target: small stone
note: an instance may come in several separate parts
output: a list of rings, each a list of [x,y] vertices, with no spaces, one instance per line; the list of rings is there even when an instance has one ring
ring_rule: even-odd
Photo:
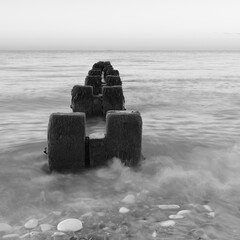
[[[163,221],[159,223],[161,227],[173,227],[175,225],[175,221],[171,220],[166,220],[168,221]]]
[[[208,216],[209,217],[214,218],[215,216],[215,212],[211,212],[207,214]]]
[[[192,212],[189,210],[182,210],[178,212],[177,215],[181,215],[190,214]]]
[[[30,233],[27,233],[19,237],[20,239],[24,239],[30,236]]]
[[[19,235],[17,234],[10,234],[2,236],[2,239],[7,239],[12,240],[19,239]]]
[[[169,205],[158,205],[159,208],[163,210],[171,210],[178,209],[181,207],[178,205],[171,204]]]
[[[109,237],[105,235],[94,235],[89,238],[87,239],[96,240],[109,240]]]
[[[30,237],[34,237],[40,234],[38,233],[40,232],[35,231],[31,231],[33,232],[30,232]]]
[[[53,211],[52,213],[57,216],[60,216],[62,213],[59,211]]]
[[[32,229],[36,227],[37,227],[38,223],[38,220],[36,219],[30,219],[30,220],[26,222],[24,226],[25,226],[26,229]]]
[[[96,214],[101,217],[105,216],[105,213],[104,212],[100,212]]]
[[[41,224],[40,227],[42,232],[45,232],[51,230],[52,226],[48,224]]]
[[[185,217],[183,215],[177,214],[175,215],[170,215],[169,218],[172,219],[182,219]]]
[[[152,234],[152,237],[155,238],[157,237],[157,232],[155,230]]]
[[[52,240],[66,240],[67,239],[67,235],[65,233],[61,232],[54,232],[51,237],[54,239]]]
[[[92,217],[93,215],[93,213],[92,212],[88,212],[84,214],[80,217],[84,217],[82,218],[87,217]]]
[[[102,221],[99,225],[99,228],[102,229],[106,227],[106,226]]]
[[[204,209],[210,212],[213,212],[212,208],[208,205],[203,205]]]
[[[57,226],[57,230],[63,232],[75,232],[81,230],[83,226],[82,227],[82,223],[79,219],[71,218],[69,219],[67,219],[60,222]]]
[[[123,213],[124,214],[129,212],[130,210],[128,208],[122,207],[119,209],[119,213]]]
[[[135,203],[135,196],[132,194],[128,194],[124,199],[123,198],[121,202],[128,204],[132,204]]]
[[[0,232],[8,232],[12,231],[12,228],[9,224],[5,223],[0,223]]]
[[[105,227],[101,230],[106,231],[110,230],[110,227]]]

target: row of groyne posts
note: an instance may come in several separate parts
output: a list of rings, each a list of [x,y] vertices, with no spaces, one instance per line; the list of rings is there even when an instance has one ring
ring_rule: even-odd
[[[139,111],[127,111],[125,108],[125,103],[122,86],[122,82],[119,75],[119,71],[114,69],[109,61],[105,62],[101,61],[94,64],[85,80],[85,85],[75,85],[71,92],[71,107],[73,112],[69,113],[53,113],[50,117],[48,127],[48,145],[47,150],[49,167],[50,171],[65,172],[77,172],[86,168],[106,165],[107,162],[114,157],[120,158],[123,164],[129,166],[137,166],[141,158],[142,132],[142,119]],[[86,119],[97,116],[101,116],[105,119],[106,125],[105,135],[93,134],[86,136]]]

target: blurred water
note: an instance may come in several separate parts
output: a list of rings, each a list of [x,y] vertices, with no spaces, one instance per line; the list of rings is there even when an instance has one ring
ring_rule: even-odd
[[[213,208],[216,214],[215,219],[209,219],[197,208],[193,210],[193,214],[186,219],[178,222],[173,232],[164,235],[165,239],[199,239],[199,235],[191,232],[203,231],[209,239],[240,239],[240,211],[240,136],[239,132],[240,126],[240,53],[222,52],[215,53],[201,52],[41,52],[1,52],[0,57],[0,134],[1,138],[0,159],[0,220],[15,225],[20,225],[32,215],[54,224],[56,220],[50,215],[54,211],[60,211],[63,217],[80,215],[88,211],[97,211],[97,209],[115,209],[121,205],[121,199],[130,192],[138,196],[138,207],[174,203],[189,208],[207,203]],[[119,70],[121,75],[127,109],[140,110],[144,122],[143,137],[143,152],[146,158],[140,171],[135,172],[123,166],[116,160],[107,168],[87,172],[80,175],[46,175],[40,168],[47,161],[42,151],[46,143],[46,134],[49,115],[53,112],[70,112],[70,89],[76,84],[83,84],[86,74],[93,64],[100,60],[110,60],[115,68]],[[95,131],[104,131],[104,122],[95,120],[87,122],[88,133]],[[141,231],[143,239],[148,239],[148,235]],[[151,210],[145,213],[150,217]],[[145,230],[149,235],[151,230]],[[141,239],[139,235],[136,239]]]

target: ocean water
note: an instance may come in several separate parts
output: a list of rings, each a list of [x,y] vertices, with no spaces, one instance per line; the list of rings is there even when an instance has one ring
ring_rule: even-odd
[[[25,221],[36,217],[40,223],[52,224],[52,229],[48,234],[54,232],[59,221],[72,217],[83,220],[83,230],[80,234],[96,233],[109,235],[111,239],[240,239],[240,66],[240,52],[233,52],[1,52],[0,57],[0,223],[9,223],[13,228],[12,232],[20,235],[28,232],[24,228]],[[77,175],[46,174],[41,167],[48,161],[42,150],[46,145],[47,127],[50,114],[54,112],[70,112],[71,88],[77,84],[83,84],[88,71],[94,63],[100,60],[109,60],[115,68],[120,71],[127,110],[140,110],[143,120],[143,153],[146,159],[137,171],[121,165],[118,159],[111,160],[108,167],[87,171]],[[161,222],[169,219],[169,215],[176,214],[177,210],[162,210],[157,206],[163,204],[178,204],[181,210],[191,210],[183,219],[176,220],[173,227],[162,227]],[[87,121],[87,132],[105,132],[105,123],[97,118]],[[133,204],[127,204],[121,200],[129,194],[136,196]],[[127,207],[131,211],[125,215],[118,212],[119,207]],[[38,227],[34,232],[41,232]]]

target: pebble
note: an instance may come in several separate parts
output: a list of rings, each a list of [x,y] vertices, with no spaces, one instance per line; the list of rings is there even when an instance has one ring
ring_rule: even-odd
[[[29,234],[30,238],[37,236],[38,234],[39,236],[39,232],[35,231],[30,232],[30,236]]]
[[[61,232],[54,232],[51,237],[54,239],[52,240],[65,240],[67,235],[65,233]]]
[[[182,219],[185,217],[183,215],[177,214],[175,215],[170,215],[169,218],[172,219]]]
[[[189,210],[182,210],[178,212],[177,215],[181,215],[190,214],[192,212]]]
[[[178,209],[181,207],[178,205],[170,204],[172,205],[158,205],[158,209],[159,208],[163,210],[171,210]]]
[[[20,239],[24,239],[30,236],[30,233],[27,233],[19,237]]]
[[[128,213],[130,210],[128,208],[122,207],[119,209],[119,213]]]
[[[30,220],[26,222],[24,226],[25,226],[26,229],[32,229],[36,227],[37,227],[38,223],[38,220],[36,219],[30,219]]]
[[[101,217],[105,216],[105,213],[104,212],[100,212],[96,214]]]
[[[62,213],[59,211],[53,211],[52,213],[57,216],[60,216]]]
[[[166,220],[168,221],[163,221],[159,223],[161,227],[173,227],[175,225],[175,221],[171,220]]]
[[[0,232],[8,232],[12,231],[12,228],[9,224],[5,223],[0,223]]]
[[[128,204],[132,204],[135,203],[135,196],[132,194],[128,194],[124,199],[123,198],[121,202]]]
[[[155,230],[152,234],[152,237],[155,238],[157,237],[157,232]]]
[[[19,235],[17,234],[10,234],[2,236],[2,239],[12,239],[10,240],[15,239],[19,239]]]
[[[209,216],[207,217],[211,217],[214,218],[215,216],[215,212],[211,212],[207,214]]]
[[[210,212],[213,212],[212,208],[208,205],[203,205],[204,209]]]
[[[42,232],[45,232],[51,230],[52,226],[48,224],[41,224],[40,227]]]
[[[82,223],[79,219],[69,218],[71,219],[67,219],[60,222],[57,226],[57,230],[63,232],[75,232],[81,230],[83,226],[82,227]]]
[[[81,216],[82,218],[87,217],[92,217],[93,215],[93,213],[92,212],[88,212],[86,213]]]

